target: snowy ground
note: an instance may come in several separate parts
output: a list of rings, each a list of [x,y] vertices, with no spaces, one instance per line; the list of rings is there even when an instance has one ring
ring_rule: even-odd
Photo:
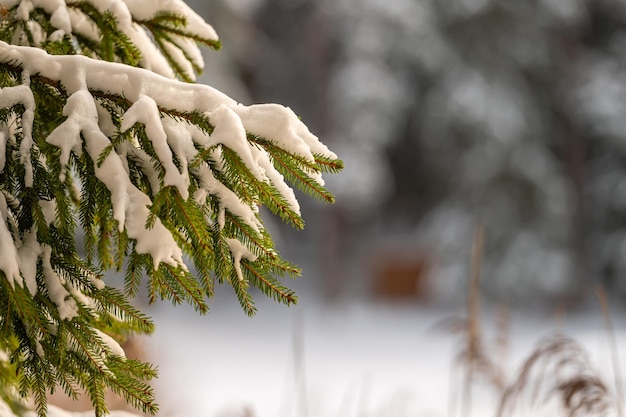
[[[220,302],[207,316],[201,317],[186,308],[169,308],[162,305],[152,311],[157,325],[157,332],[148,342],[149,350],[160,371],[157,389],[163,417],[363,417],[370,416],[393,417],[415,416],[422,417],[449,416],[450,398],[458,398],[460,374],[451,374],[451,366],[459,341],[458,337],[434,328],[444,320],[462,313],[462,309],[454,310],[420,306],[403,306],[366,302],[330,305],[306,297],[297,308],[288,308],[261,301],[258,315],[251,319],[246,317],[231,300]],[[601,313],[571,313],[563,321],[564,333],[579,340],[589,352],[592,365],[599,369],[611,387],[613,379],[609,345]],[[549,312],[535,312],[512,312],[507,371],[512,374],[541,338],[556,328],[556,323]],[[474,403],[472,416],[494,416],[495,400],[483,391]],[[620,314],[614,318],[619,345],[626,346],[626,315]],[[495,314],[486,312],[485,329],[490,328]]]

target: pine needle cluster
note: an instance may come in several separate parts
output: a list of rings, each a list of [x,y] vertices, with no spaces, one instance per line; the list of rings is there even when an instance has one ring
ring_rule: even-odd
[[[220,49],[220,42],[209,27],[180,0],[174,0],[149,16],[133,9],[134,1],[2,1],[0,17],[0,326],[0,400],[18,411],[20,398],[32,397],[39,416],[47,414],[46,394],[60,388],[73,398],[86,391],[98,417],[108,412],[103,392],[110,388],[144,413],[154,414],[158,409],[148,382],[156,373],[152,365],[126,358],[120,345],[130,334],[152,332],[152,321],[128,302],[146,284],[151,301],[166,299],[176,304],[186,302],[205,314],[216,283],[229,283],[247,315],[256,311],[249,289],[254,286],[276,301],[289,305],[297,302],[296,294],[281,283],[281,278],[298,276],[301,270],[279,256],[257,210],[262,206],[300,230],[304,225],[290,185],[329,203],[334,198],[324,187],[320,174],[339,172],[343,163],[312,136],[288,109],[275,107],[245,108],[207,89],[187,87],[203,66],[197,43]],[[189,89],[195,98],[211,93],[227,104],[209,105],[199,99],[195,105],[178,106],[144,91],[163,87]],[[103,283],[105,270],[125,270],[125,289],[119,291]],[[118,75],[147,81],[140,95],[113,84]],[[111,75],[111,88],[91,76],[93,67]],[[244,128],[242,144],[230,138],[232,126]],[[163,236],[163,242],[149,242],[150,236]],[[288,132],[276,139],[271,132]],[[76,65],[76,75],[65,73]]]

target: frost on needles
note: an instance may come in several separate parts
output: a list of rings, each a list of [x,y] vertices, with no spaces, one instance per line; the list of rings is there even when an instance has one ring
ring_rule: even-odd
[[[126,358],[120,344],[129,334],[152,331],[152,321],[128,302],[146,282],[151,300],[167,299],[175,303],[188,302],[204,314],[216,282],[231,284],[244,310],[251,315],[255,310],[248,288],[255,287],[282,304],[296,303],[296,295],[279,281],[286,276],[297,276],[300,270],[279,256],[258,212],[261,205],[298,229],[304,225],[292,185],[329,203],[334,197],[325,189],[322,173],[340,171],[343,163],[316,138],[289,108],[274,104],[244,106],[211,87],[191,83],[204,64],[197,44],[220,48],[216,32],[181,0],[90,0],[73,2],[62,0],[1,0],[0,9],[0,407],[3,416],[23,411],[20,398],[32,397],[38,414],[46,415],[46,393],[60,388],[72,397],[87,392],[99,417],[107,412],[103,391],[110,388],[145,413],[158,411],[148,381],[156,371],[148,364]],[[125,289],[119,291],[103,283],[103,270],[125,270]]]

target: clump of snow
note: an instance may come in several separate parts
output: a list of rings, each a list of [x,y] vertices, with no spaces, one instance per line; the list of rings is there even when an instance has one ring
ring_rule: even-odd
[[[24,233],[22,244],[18,249],[18,256],[20,268],[26,287],[33,296],[37,293],[38,288],[37,287],[36,275],[37,271],[37,264],[39,257],[43,252],[41,246],[37,240],[36,232],[35,230],[31,230]]]
[[[104,288],[105,287],[105,283],[100,277],[93,275],[89,275],[88,278],[89,278],[89,282],[97,289],[100,290]]]
[[[241,118],[247,130],[267,139],[289,152],[306,158],[314,162],[313,153],[321,154],[330,158],[338,157],[333,153],[304,125],[290,108],[274,103],[247,106],[239,104],[234,110]]]
[[[125,114],[122,123],[120,130],[123,132],[129,129],[136,123],[141,123],[145,125],[145,130],[160,161],[166,172],[164,180],[164,186],[173,186],[177,188],[184,199],[188,199],[188,184],[178,170],[173,161],[172,154],[167,142],[167,136],[162,124],[159,110],[155,101],[151,97],[144,96],[134,103]]]
[[[30,20],[29,19],[31,11],[35,8],[34,4],[29,0],[24,0],[19,3],[19,5],[16,14],[17,19],[24,21]]]
[[[10,286],[13,288],[16,281],[20,287],[23,283],[18,262],[17,249],[12,235],[7,226],[6,220],[9,215],[6,199],[2,193],[0,193],[0,253],[2,254],[0,257],[0,269],[4,274]]]
[[[84,37],[88,39],[95,40],[99,40],[99,33],[98,28],[96,24],[84,14],[76,9],[70,8],[68,12],[73,33]]]
[[[313,154],[318,154],[329,158],[336,159],[336,155],[327,148],[305,125],[290,108],[276,104],[270,103],[248,106],[238,105],[234,110],[241,118],[246,130],[264,138],[291,153],[303,157],[312,162],[316,161]],[[323,187],[324,183],[321,173],[310,172],[306,173]]]
[[[44,358],[45,356],[45,352],[40,342],[40,339],[35,339],[35,346],[37,355],[41,358]]]
[[[52,247],[43,244],[42,249],[42,261],[43,277],[49,297],[57,307],[59,314],[61,320],[70,320],[73,318],[78,316],[78,307],[75,300],[64,286],[64,281],[54,270],[51,264],[51,257]]]
[[[218,40],[218,36],[213,27],[206,22],[182,0],[151,0],[149,3],[142,0],[124,0],[128,9],[135,19],[140,20],[148,20],[156,14],[160,12],[171,12],[183,16],[186,20],[186,30],[202,38],[209,39]]]
[[[8,126],[4,125],[0,125],[0,172],[3,172],[6,162],[6,146],[8,141],[10,137],[10,132]]]
[[[35,106],[33,93],[27,85],[20,85],[22,86],[8,87],[0,89],[0,107],[5,108],[9,108],[19,104],[23,105],[25,110],[21,117],[22,125],[22,133],[23,137],[20,146],[20,161],[24,164],[26,172],[25,177],[25,183],[26,187],[31,187],[33,183],[33,170],[32,163],[30,159],[32,144],[33,146],[32,131],[32,127],[34,119],[34,110]]]
[[[97,335],[105,344],[110,354],[115,355],[126,358],[125,352],[118,342],[108,335],[97,329],[94,329]]]
[[[234,110],[223,104],[208,114],[210,121],[215,127],[210,137],[211,142],[209,146],[213,144],[223,144],[236,152],[253,175],[259,180],[263,179],[257,162],[252,155],[252,148],[249,144],[246,137],[246,132],[241,120]]]
[[[221,205],[219,209],[218,216],[218,227],[221,232],[224,229],[225,225],[225,209],[223,205]]]
[[[238,277],[239,281],[244,281],[244,279],[241,267],[241,260],[246,259],[253,262],[257,259],[257,256],[252,253],[240,240],[231,238],[227,238],[226,241],[228,244],[234,261],[234,265],[236,273]]]
[[[16,18],[25,22],[31,32],[37,35],[32,37],[37,45],[46,38],[43,29],[36,21],[30,19],[30,15],[34,9],[42,9],[51,15],[50,20],[50,24],[58,30],[53,32],[48,39],[52,41],[60,39],[66,34],[72,34],[72,20],[69,15],[65,0],[22,0],[19,5],[16,11]],[[10,7],[18,3],[14,1],[3,2],[3,6]]]
[[[46,139],[47,142],[62,149],[59,159],[61,164],[60,181],[64,182],[66,173],[66,167],[69,161],[70,153],[73,152],[79,156],[82,152],[81,142],[79,133],[80,132],[82,112],[79,110],[88,103],[90,99],[84,92],[77,92],[69,97],[63,110],[63,115],[68,118],[55,129],[51,133]]]
[[[165,131],[167,143],[181,165],[181,174],[186,188],[188,189],[190,181],[188,167],[190,161],[197,155],[197,151],[194,146],[190,130],[184,127],[191,127],[187,124],[182,125],[182,124],[170,118],[166,118],[162,120],[163,129]],[[188,195],[188,191],[186,194],[181,193],[184,197],[186,199]]]
[[[51,225],[55,224],[56,218],[56,213],[57,205],[55,200],[40,200],[39,203],[40,206],[44,215],[44,218],[47,225]]]
[[[51,16],[50,22],[53,27],[57,28],[61,32],[54,32],[57,36],[61,37],[65,34],[72,33],[71,20],[66,7],[60,7],[65,5],[65,1],[62,0],[54,1],[47,0],[39,3],[43,3],[48,6],[54,4],[58,5],[54,11]]]

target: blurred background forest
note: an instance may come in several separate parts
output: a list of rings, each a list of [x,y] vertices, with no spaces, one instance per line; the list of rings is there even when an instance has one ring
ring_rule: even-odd
[[[200,81],[217,87],[243,103],[276,102],[290,106],[316,134],[345,160],[346,171],[327,179],[338,203],[330,207],[302,198],[306,231],[294,232],[276,225],[281,251],[304,268],[306,285],[329,299],[395,297],[413,291],[429,302],[452,303],[464,298],[474,225],[484,223],[487,233],[483,271],[484,292],[506,304],[531,300],[576,302],[591,287],[603,284],[614,294],[626,297],[626,3],[614,0],[195,0],[188,3],[216,28],[224,45],[222,52],[206,52],[207,67]]]

